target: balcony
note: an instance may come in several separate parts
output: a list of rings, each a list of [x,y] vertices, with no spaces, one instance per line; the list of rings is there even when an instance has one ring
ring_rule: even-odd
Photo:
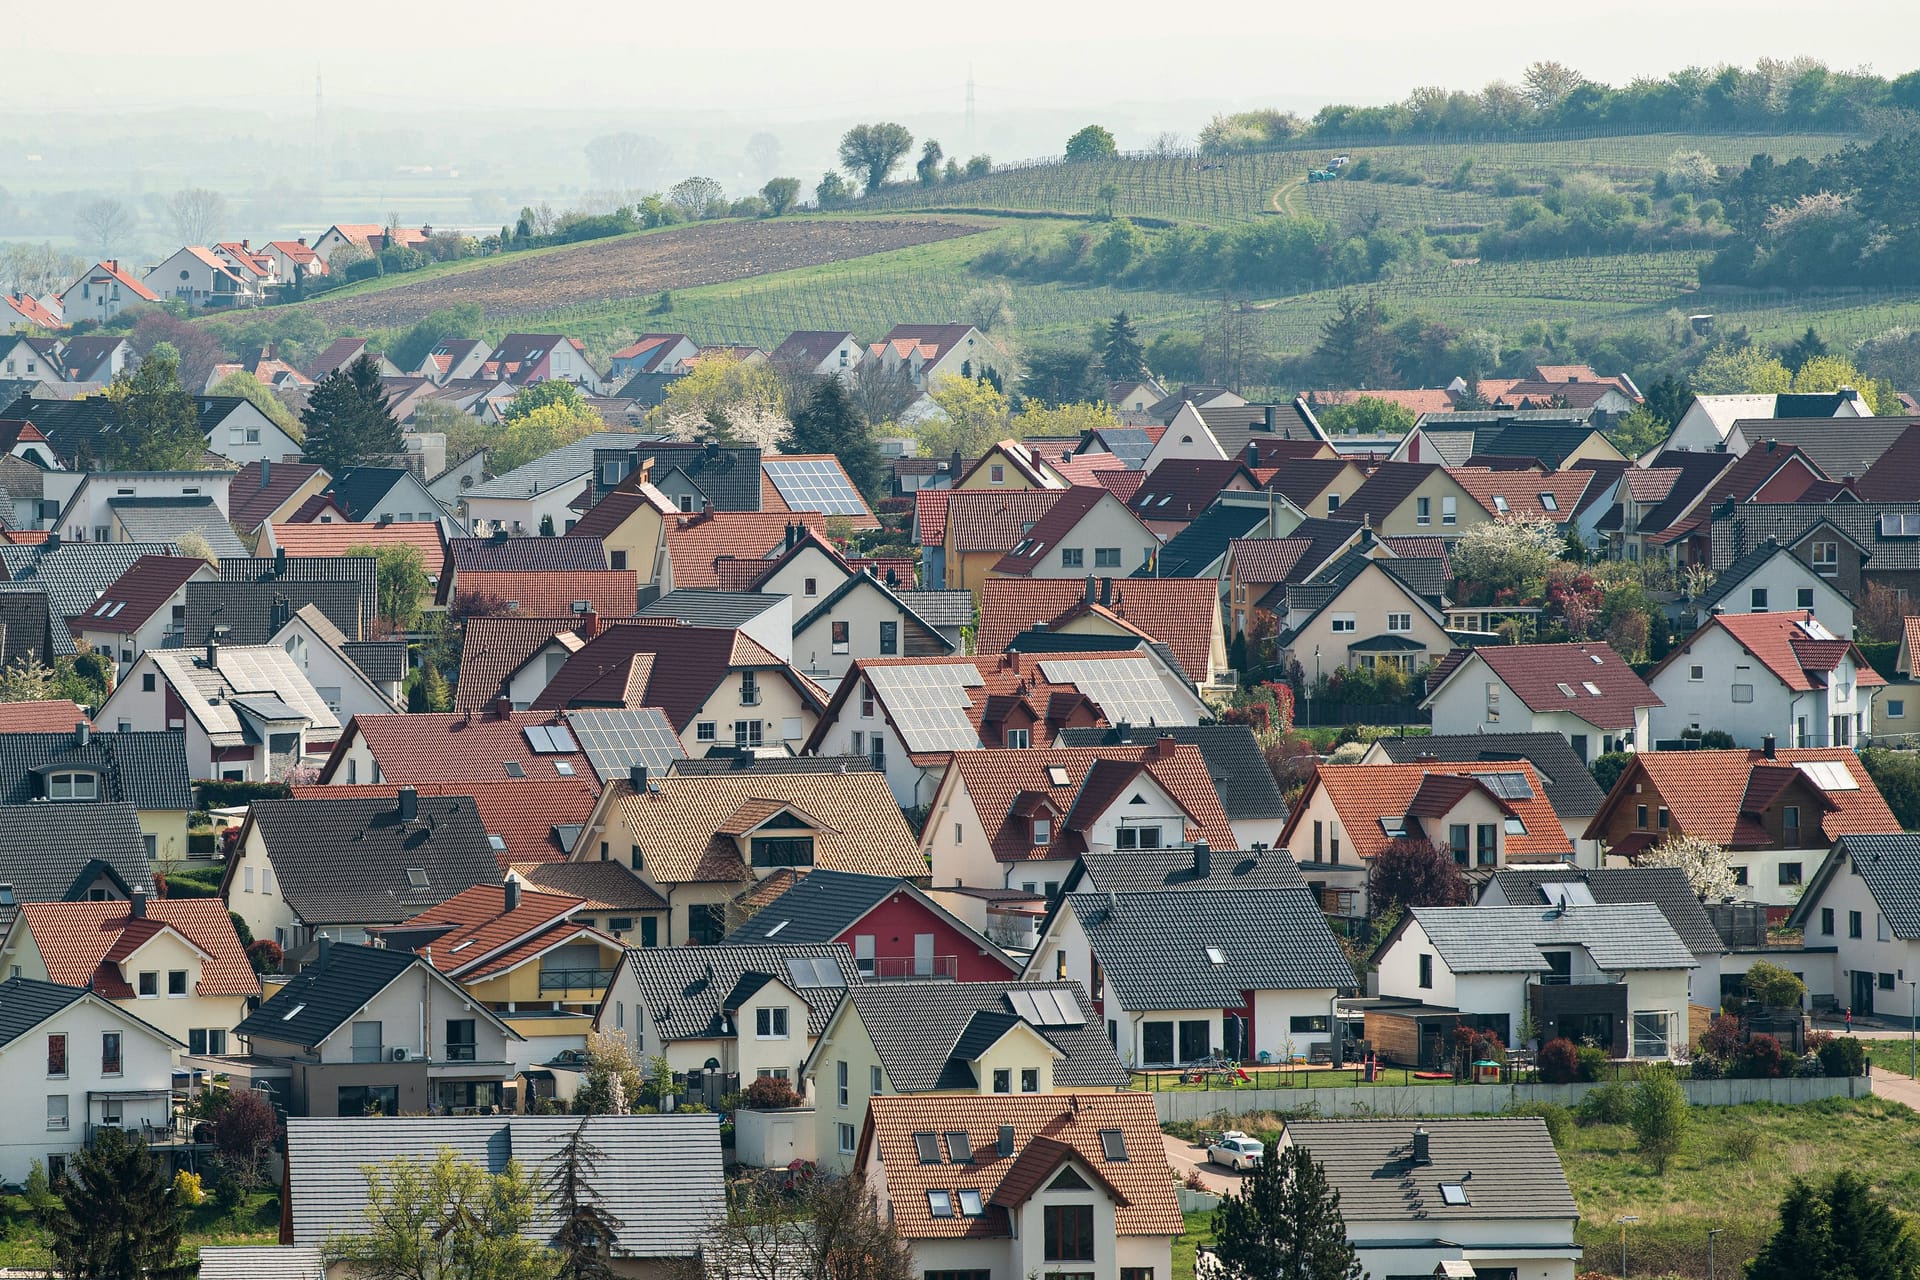
[[[933,980],[957,981],[957,956],[934,956],[930,957],[879,957],[855,961],[868,981]]]
[[[1619,984],[1624,980],[1618,975],[1603,973],[1565,974],[1547,972],[1536,975],[1536,981],[1542,986],[1585,986]]]
[[[542,993],[557,991],[603,991],[611,981],[616,971],[611,968],[591,968],[587,969],[543,969],[539,978],[539,989]]]

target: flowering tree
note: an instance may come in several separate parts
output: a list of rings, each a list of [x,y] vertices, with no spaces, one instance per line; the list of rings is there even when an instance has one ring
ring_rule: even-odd
[[[1451,557],[1456,576],[1494,589],[1506,587],[1521,589],[1527,582],[1544,579],[1564,544],[1552,521],[1544,519],[1498,520],[1470,528],[1464,533]]]
[[[1635,865],[1657,867],[1678,867],[1685,872],[1694,893],[1702,899],[1718,899],[1732,894],[1736,887],[1727,849],[1697,836],[1674,835],[1639,857]]]

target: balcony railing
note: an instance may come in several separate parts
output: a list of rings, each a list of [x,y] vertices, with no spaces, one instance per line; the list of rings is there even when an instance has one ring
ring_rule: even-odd
[[[1562,974],[1548,972],[1537,975],[1537,981],[1542,985],[1555,986],[1576,985],[1574,986],[1618,984],[1624,980],[1618,975],[1602,973]]]
[[[911,957],[881,957],[856,961],[862,972],[869,980],[876,981],[931,979],[957,980],[957,956],[934,956],[925,958]]]
[[[603,990],[613,978],[615,970],[611,968],[592,968],[588,969],[543,969],[540,975],[539,988],[542,992],[565,990]]]

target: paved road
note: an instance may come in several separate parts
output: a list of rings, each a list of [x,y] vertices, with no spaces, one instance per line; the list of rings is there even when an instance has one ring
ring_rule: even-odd
[[[1178,1178],[1184,1181],[1190,1172],[1197,1172],[1206,1190],[1218,1194],[1234,1193],[1245,1176],[1243,1172],[1229,1170],[1209,1161],[1204,1147],[1193,1145],[1181,1138],[1163,1132],[1163,1140],[1170,1165]]]

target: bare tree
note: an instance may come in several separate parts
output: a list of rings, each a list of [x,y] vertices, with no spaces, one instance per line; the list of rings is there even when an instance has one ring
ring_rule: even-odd
[[[1549,111],[1556,107],[1587,80],[1582,74],[1556,61],[1540,61],[1529,66],[1523,76],[1523,92],[1535,108],[1542,111]]]
[[[854,1177],[834,1178],[779,1170],[735,1188],[728,1215],[709,1229],[699,1262],[690,1262],[685,1277],[717,1277],[721,1280],[918,1280],[912,1252],[890,1219],[881,1215],[862,1181]]]
[[[122,240],[132,233],[137,224],[137,218],[132,209],[119,199],[103,197],[82,205],[75,213],[76,222],[87,234],[87,246],[103,257],[108,256]]]
[[[0,248],[0,286],[10,292],[40,295],[62,286],[89,265],[57,252],[50,243],[44,242],[38,245],[22,243]]]
[[[166,207],[167,216],[175,235],[184,246],[204,245],[213,241],[226,215],[226,200],[220,193],[206,188],[190,188],[176,192],[168,201]]]
[[[719,182],[710,178],[696,175],[688,177],[670,188],[666,194],[666,200],[680,210],[688,219],[697,219],[706,216],[715,203],[724,201],[724,190]]]
[[[855,406],[869,426],[895,421],[920,395],[904,366],[896,366],[890,369],[880,360],[876,358],[863,361],[854,372],[848,390]]]
[[[771,176],[777,173],[781,163],[782,147],[777,137],[768,132],[757,132],[747,141],[745,155],[752,173],[763,176]]]

